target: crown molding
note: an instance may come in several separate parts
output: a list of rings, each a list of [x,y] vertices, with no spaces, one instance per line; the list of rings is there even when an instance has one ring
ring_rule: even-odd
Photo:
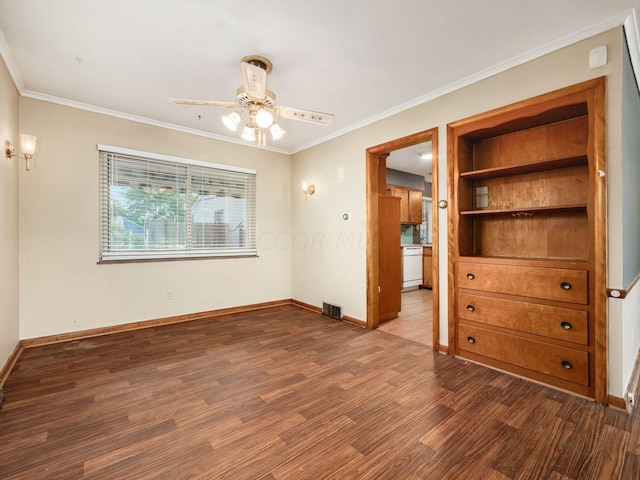
[[[17,89],[22,96],[66,106],[190,134],[259,149],[285,154],[292,155],[329,141],[425,103],[513,68],[560,49],[617,27],[624,26],[631,52],[635,71],[640,73],[640,9],[632,9],[620,15],[612,17],[592,26],[529,51],[423,95],[373,116],[315,140],[289,150],[269,146],[261,147],[228,137],[196,129],[189,128],[140,116],[27,90],[3,34],[0,29],[0,55],[3,59]],[[636,73],[636,79],[640,74]]]
[[[598,23],[592,26],[536,48],[452,83],[378,114],[328,135],[293,149],[291,153],[295,154],[362,128],[435,99],[498,74],[568,46],[623,25],[625,21],[635,11],[631,10]]]
[[[290,155],[292,153],[287,150],[269,146],[262,147],[255,144],[251,144],[239,139],[238,140],[213,133],[191,128],[181,126],[145,117],[84,103],[36,92],[25,90],[22,94],[24,97],[48,102],[70,107],[82,110],[105,115],[149,125],[208,138],[252,148]]]

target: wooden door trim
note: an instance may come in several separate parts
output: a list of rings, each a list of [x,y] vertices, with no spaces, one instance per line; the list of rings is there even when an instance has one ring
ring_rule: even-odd
[[[590,137],[594,143],[589,150],[593,153],[593,157],[591,177],[592,184],[590,189],[593,193],[593,219],[593,240],[592,267],[595,273],[594,286],[594,313],[595,357],[595,398],[598,403],[606,404],[608,400],[608,315],[607,274],[608,257],[607,252],[607,216],[606,201],[607,197],[606,178],[606,86],[605,77],[593,80],[588,98],[589,108],[593,108],[590,120],[593,133]]]
[[[366,281],[367,289],[367,314],[366,327],[373,330],[379,326],[379,301],[377,289],[379,282],[379,264],[378,255],[379,251],[378,236],[378,195],[385,192],[380,192],[378,172],[378,158],[392,151],[429,141],[432,141],[432,193],[433,243],[432,247],[434,280],[432,289],[433,293],[433,340],[435,349],[439,349],[439,302],[438,295],[439,289],[438,270],[439,266],[438,261],[438,183],[437,179],[438,171],[438,129],[437,127],[371,147],[366,149],[366,200],[367,222],[366,229],[367,233],[366,248],[367,277]]]
[[[458,213],[457,198],[453,191],[457,191],[457,178],[455,172],[455,163],[457,159],[457,150],[454,144],[454,127],[450,123],[447,127],[447,157],[449,160],[447,166],[447,172],[448,196],[447,200],[448,216],[448,260],[447,264],[448,268],[447,282],[448,288],[448,343],[447,354],[454,355],[456,351],[455,302],[455,260],[458,256],[457,245],[457,241],[458,233],[457,229],[458,221]]]
[[[432,135],[432,203],[432,268],[433,276],[432,288],[433,316],[432,324],[433,340],[433,346],[434,350],[439,351],[440,347],[439,337],[440,333],[439,314],[439,293],[440,289],[439,284],[439,231],[438,182],[438,128],[431,129]]]

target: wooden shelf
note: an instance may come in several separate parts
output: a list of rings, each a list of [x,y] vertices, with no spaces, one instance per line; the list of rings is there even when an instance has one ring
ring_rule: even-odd
[[[478,170],[474,170],[460,173],[460,177],[472,180],[478,180],[538,172],[547,170],[564,168],[584,165],[588,165],[588,160],[586,155],[574,157],[554,159],[545,161],[537,162]]]
[[[587,206],[586,204],[580,204],[578,205],[558,205],[546,207],[526,207],[518,208],[496,209],[487,209],[479,210],[461,211],[460,215],[478,216],[487,215],[512,215],[517,216],[520,214],[550,213],[586,210]]]
[[[566,257],[556,257],[516,256],[486,255],[467,255],[459,257],[459,261],[464,261],[477,263],[500,264],[518,265],[519,264],[530,266],[538,266],[556,268],[573,268],[586,269],[588,261],[586,258]]]

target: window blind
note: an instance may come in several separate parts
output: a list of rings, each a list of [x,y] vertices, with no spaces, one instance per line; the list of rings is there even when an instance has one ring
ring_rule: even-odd
[[[113,260],[223,256],[256,256],[256,175],[254,171],[111,147],[99,146],[100,176],[100,243],[101,261]]]

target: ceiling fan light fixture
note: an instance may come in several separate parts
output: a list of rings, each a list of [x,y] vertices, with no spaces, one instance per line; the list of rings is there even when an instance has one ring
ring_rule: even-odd
[[[264,130],[260,128],[256,128],[257,138],[257,144],[262,147],[266,146],[266,134]]]
[[[281,128],[278,124],[274,123],[269,128],[271,134],[274,141],[279,139],[287,132]]]
[[[276,96],[274,92],[266,88],[267,75],[272,69],[272,63],[266,58],[254,55],[241,58],[240,66],[243,82],[237,89],[235,102],[173,98],[167,98],[169,102],[181,105],[210,106],[236,109],[233,113],[221,117],[224,125],[232,132],[237,132],[240,124],[244,124],[243,130],[240,136],[243,140],[256,143],[260,146],[266,146],[267,129],[271,133],[273,141],[282,138],[286,131],[274,122],[274,117],[279,117],[324,125],[331,125],[334,121],[335,115],[313,111],[276,105]],[[243,115],[246,111],[248,116],[248,121],[243,123]]]
[[[270,127],[273,123],[273,115],[267,110],[260,108],[257,112],[255,118],[256,124],[261,128],[266,128]]]
[[[254,142],[256,141],[255,128],[253,128],[248,125],[246,125],[242,134],[241,133],[241,138],[247,141],[251,141]]]
[[[232,112],[231,114],[223,116],[222,120],[225,126],[230,130],[235,132],[241,120],[241,115],[237,112]]]

